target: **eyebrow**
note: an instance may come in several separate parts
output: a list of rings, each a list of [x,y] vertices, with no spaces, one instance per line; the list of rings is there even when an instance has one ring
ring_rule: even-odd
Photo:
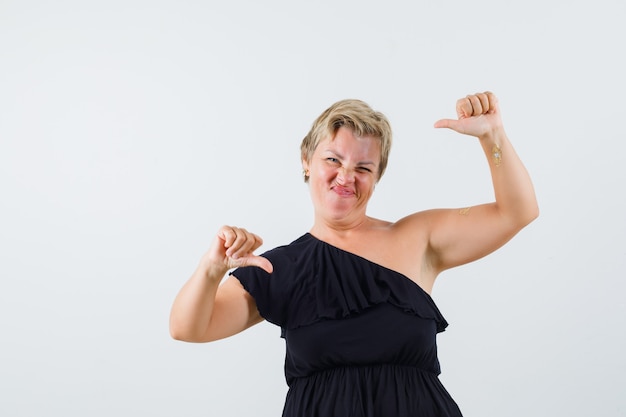
[[[342,155],[333,150],[329,149],[325,149],[324,151],[332,154],[340,159],[344,159]],[[372,161],[366,161],[361,161],[357,162],[357,165],[376,165],[376,163]]]

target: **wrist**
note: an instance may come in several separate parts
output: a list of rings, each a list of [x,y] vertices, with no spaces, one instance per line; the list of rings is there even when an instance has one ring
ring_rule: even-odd
[[[197,272],[202,278],[210,282],[217,282],[219,283],[228,271],[227,267],[223,265],[219,265],[214,262],[202,259],[198,267]]]
[[[503,150],[505,148],[508,141],[503,129],[499,129],[487,133],[479,137],[481,145],[491,164],[496,167],[500,167],[504,159]]]
[[[495,145],[501,146],[507,138],[504,130],[501,126],[488,131],[477,137],[482,143],[488,146]]]

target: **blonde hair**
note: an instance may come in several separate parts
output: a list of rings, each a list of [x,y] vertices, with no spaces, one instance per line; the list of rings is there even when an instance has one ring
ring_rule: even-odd
[[[313,154],[319,143],[328,138],[333,138],[340,127],[344,126],[352,130],[353,134],[358,137],[370,136],[380,140],[380,159],[378,167],[378,181],[382,176],[387,166],[392,140],[392,132],[390,124],[385,115],[372,109],[367,103],[356,99],[345,99],[335,103],[323,112],[314,122],[309,132],[301,142],[301,159],[309,163]],[[305,183],[309,177],[305,175]]]

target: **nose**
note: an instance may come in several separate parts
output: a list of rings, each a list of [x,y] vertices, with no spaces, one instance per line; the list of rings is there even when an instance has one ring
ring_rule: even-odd
[[[342,185],[353,183],[354,181],[355,176],[353,171],[346,167],[341,167],[338,169],[337,178],[337,182]]]

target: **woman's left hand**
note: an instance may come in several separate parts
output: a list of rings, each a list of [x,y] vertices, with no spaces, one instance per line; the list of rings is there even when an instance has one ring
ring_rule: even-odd
[[[480,139],[494,133],[498,130],[502,129],[502,123],[497,98],[492,92],[479,93],[457,100],[456,109],[458,119],[442,119],[436,122],[434,128],[449,128],[459,133],[474,136]]]

